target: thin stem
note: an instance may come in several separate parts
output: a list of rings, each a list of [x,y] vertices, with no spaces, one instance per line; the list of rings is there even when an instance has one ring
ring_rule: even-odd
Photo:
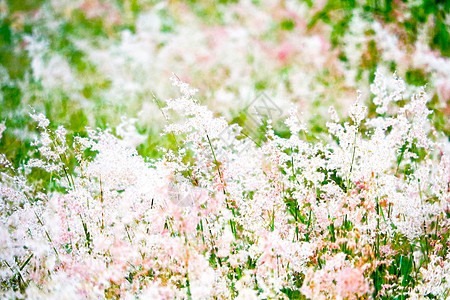
[[[102,231],[104,228],[104,219],[103,202],[103,194],[102,183],[101,176],[99,177],[100,187],[100,197],[102,213],[101,228]]]
[[[50,244],[54,245],[53,244],[53,242],[49,234],[45,228],[44,224],[40,218],[35,211],[34,213],[38,220],[38,222],[43,228],[48,240],[49,240]],[[59,255],[57,251],[53,245],[52,247],[55,253],[58,257],[59,259]]]
[[[220,178],[222,182],[222,184],[224,184],[222,176],[218,162],[216,158],[214,150],[208,134],[206,134],[208,142],[210,146],[215,162]],[[224,186],[224,190],[225,192],[225,188]]]
[[[162,106],[156,96],[152,93],[153,98],[164,118],[165,119],[167,124],[169,124],[170,123],[168,118],[164,112],[162,108]],[[175,141],[176,146],[178,147],[178,142],[174,133],[172,132],[170,132],[170,133]]]
[[[223,179],[219,164],[215,155],[214,149],[213,149],[211,141],[208,134],[206,134],[208,142],[210,146],[214,159],[219,175],[221,181],[223,186],[223,191],[224,195],[227,195],[225,188],[225,183]],[[236,222],[230,219],[229,222],[231,229],[236,238],[237,238],[236,223]],[[234,207],[231,207],[231,211],[232,211],[234,217],[236,217],[236,213]],[[230,209],[230,207],[228,203],[228,199],[226,199],[227,204],[227,208]]]
[[[356,149],[356,145],[357,131],[355,131],[355,135],[353,144],[354,144],[352,156],[352,159],[350,168],[347,181],[347,190],[349,189],[350,181],[350,176],[352,172]]]

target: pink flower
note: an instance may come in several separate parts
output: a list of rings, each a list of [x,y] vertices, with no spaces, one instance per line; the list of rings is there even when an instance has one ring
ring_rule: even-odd
[[[338,294],[344,298],[349,297],[360,295],[367,293],[369,289],[369,284],[365,281],[363,273],[360,269],[345,268],[338,272],[336,278],[336,285]]]
[[[438,82],[437,87],[437,92],[440,99],[444,101],[450,101],[450,80],[442,80]]]
[[[286,63],[289,58],[293,55],[295,49],[294,48],[292,44],[287,42],[285,43],[284,43],[278,48],[277,53],[277,57],[282,63]]]

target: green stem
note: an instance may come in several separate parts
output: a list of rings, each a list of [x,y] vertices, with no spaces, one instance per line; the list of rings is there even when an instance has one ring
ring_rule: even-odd
[[[353,166],[355,155],[356,149],[356,145],[357,131],[355,131],[354,144],[352,156],[352,159],[350,168],[347,181],[347,190],[349,189],[350,181],[350,176],[352,172]]]

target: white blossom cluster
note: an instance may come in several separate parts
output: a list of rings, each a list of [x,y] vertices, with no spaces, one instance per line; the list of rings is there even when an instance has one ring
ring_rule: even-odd
[[[439,254],[449,247],[448,241],[435,239],[424,252],[419,245],[424,238],[447,234],[448,226],[450,163],[448,142],[432,130],[426,105],[429,98],[422,89],[400,108],[392,103],[405,89],[399,77],[388,79],[378,72],[372,90],[379,117],[370,117],[360,96],[349,109],[349,117],[341,121],[333,107],[328,125],[329,135],[314,143],[303,138],[309,127],[293,109],[286,121],[291,136],[283,138],[277,135],[269,121],[264,141],[259,145],[248,138],[238,138],[241,127],[233,125],[236,135],[232,144],[225,144],[219,135],[228,125],[224,118],[218,118],[195,98],[197,91],[174,76],[173,83],[180,91],[181,97],[168,100],[162,111],[169,121],[162,135],[177,136],[176,147],[164,149],[160,158],[148,160],[138,154],[135,147],[143,141],[134,126],[134,120],[124,120],[116,130],[89,130],[87,137],[75,136],[73,146],[67,143],[67,131],[61,126],[52,131],[50,121],[42,114],[31,114],[41,133],[35,144],[37,152],[22,169],[3,168],[1,186],[1,280],[5,282],[17,280],[19,286],[6,289],[3,297],[36,299],[49,298],[107,298],[111,297],[153,299],[191,298],[196,299],[232,299],[287,298],[286,288],[312,299],[339,299],[369,297],[375,289],[371,276],[381,267],[392,264],[401,248],[402,241],[411,245],[419,271],[416,284],[401,292],[416,298],[431,294],[443,300],[448,294],[450,257]],[[36,168],[44,168],[62,188],[38,193],[27,182],[25,175]],[[407,274],[394,275],[386,270],[380,275],[388,282],[402,281]],[[380,293],[387,295],[399,287],[394,283],[383,285]],[[68,156],[74,153],[76,168],[70,170]],[[388,90],[386,83],[395,82]]]

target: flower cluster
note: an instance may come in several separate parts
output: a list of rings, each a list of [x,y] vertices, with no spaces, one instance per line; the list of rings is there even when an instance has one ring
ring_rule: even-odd
[[[240,299],[304,297],[315,299],[335,299],[405,295],[416,297],[431,295],[444,300],[449,292],[448,232],[450,155],[447,142],[433,128],[428,119],[427,93],[419,91],[401,108],[390,104],[391,92],[377,93],[373,103],[384,110],[384,117],[367,117],[367,109],[358,97],[350,109],[348,121],[339,121],[335,111],[331,109],[333,121],[328,122],[329,135],[322,135],[320,141],[308,142],[300,131],[308,131],[293,110],[286,122],[291,131],[287,138],[277,135],[268,121],[264,142],[259,145],[247,138],[235,138],[232,145],[224,144],[219,135],[228,124],[194,99],[197,92],[175,77],[172,83],[180,89],[181,97],[168,100],[162,112],[170,118],[163,135],[177,135],[177,144],[171,149],[163,149],[161,158],[147,160],[138,154],[124,132],[132,132],[132,121],[124,120],[114,136],[111,130],[89,130],[87,137],[76,137],[71,147],[66,141],[66,132],[61,126],[53,132],[49,128],[50,122],[42,115],[31,114],[41,131],[37,156],[21,169],[14,169],[10,175],[3,171],[2,196],[3,205],[12,204],[2,214],[2,281],[8,297],[51,297],[63,294],[69,297],[148,297],[161,299],[182,298],[206,299],[235,297]],[[53,173],[53,179],[65,189],[34,194],[23,175],[39,166],[51,173],[55,171],[51,166],[60,166],[66,173]],[[69,149],[76,154],[76,169],[68,170],[63,156]],[[372,90],[381,91],[386,80],[378,73]],[[398,83],[393,94],[398,95],[404,87]],[[234,145],[249,144],[238,153]]]
[[[450,142],[450,61],[447,6],[439,1],[217,1],[80,0],[0,1],[0,299],[86,298],[113,299],[446,299],[450,297]]]

